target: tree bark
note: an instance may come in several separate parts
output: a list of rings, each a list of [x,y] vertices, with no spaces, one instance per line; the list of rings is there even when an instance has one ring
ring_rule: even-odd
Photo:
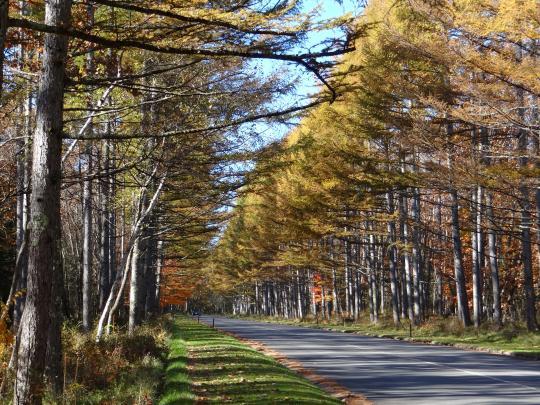
[[[83,182],[83,242],[82,251],[83,255],[82,259],[83,263],[82,270],[82,323],[83,329],[86,333],[91,329],[92,319],[91,320],[92,288],[92,260],[93,256],[92,245],[92,181],[88,179]],[[87,169],[87,174],[92,173],[92,149],[89,142],[86,147]]]
[[[51,305],[55,302],[53,287],[53,281],[61,272],[61,234],[60,211],[61,161],[64,75],[68,41],[68,37],[52,34],[46,34],[44,44],[42,77],[36,107],[36,127],[33,146],[33,163],[30,229],[29,240],[28,290],[24,313],[22,317],[18,335],[19,342],[13,400],[14,404],[41,403],[43,376],[49,329]],[[53,26],[67,28],[70,22],[71,0],[49,0],[45,6],[45,24]]]
[[[519,186],[521,213],[520,225],[521,231],[521,253],[523,265],[524,292],[525,298],[524,307],[526,324],[529,331],[536,331],[538,328],[536,317],[536,302],[533,278],[532,252],[531,229],[532,225],[530,195],[528,186],[521,178]],[[529,162],[528,155],[529,133],[522,127],[526,125],[525,118],[525,101],[523,89],[517,88],[517,100],[519,104],[517,111],[521,124],[518,130],[518,147],[519,157],[518,162],[520,168],[527,168]],[[517,59],[522,60],[522,51],[520,47],[517,48]]]
[[[496,234],[493,228],[494,226],[493,200],[491,192],[486,192],[486,214],[488,222],[488,250],[491,278],[491,282],[493,305],[492,311],[493,321],[497,326],[502,326],[501,298],[498,263]]]
[[[413,244],[412,255],[412,271],[413,275],[412,279],[413,297],[414,323],[418,325],[421,321],[422,316],[421,305],[421,289],[422,267],[422,255],[420,245],[420,236],[419,232],[420,220],[420,200],[419,191],[417,187],[413,188],[412,209],[412,218],[414,222],[412,229],[412,240]]]
[[[399,199],[400,219],[400,223],[401,243],[405,245],[403,253],[403,260],[405,277],[404,302],[407,308],[408,317],[411,324],[415,323],[414,307],[413,300],[413,292],[410,255],[407,247],[409,240],[408,234],[407,213],[407,201],[404,193],[400,193]]]
[[[395,209],[394,206],[394,196],[393,192],[389,191],[386,196],[387,198],[387,202],[388,214],[391,215],[387,225],[389,237],[389,269],[390,275],[391,297],[392,312],[394,325],[398,326],[400,322],[398,303],[397,267],[397,259],[396,236],[396,225],[393,217]]]
[[[480,326],[482,317],[482,285],[481,262],[481,245],[482,241],[481,236],[481,229],[482,225],[481,220],[481,216],[482,186],[476,186],[473,190],[471,201],[472,209],[471,211],[473,228],[471,237],[472,251],[472,271],[473,293],[473,315],[474,325],[477,329]]]
[[[86,142],[85,149],[85,155],[87,162],[86,170],[87,176],[83,183],[83,234],[82,238],[83,242],[82,289],[82,325],[85,332],[91,331],[92,323],[92,280],[93,238],[92,231],[93,203],[92,199],[93,187],[91,176],[93,169],[93,148],[91,140]],[[86,72],[91,78],[94,74],[94,63],[93,52],[91,51],[87,54],[86,61]],[[87,25],[90,30],[93,26],[94,14],[94,6],[90,1],[87,5]],[[88,135],[92,137],[94,128],[91,121],[88,126]],[[90,98],[87,103],[89,108],[93,108],[93,104]]]
[[[137,237],[134,242],[133,247],[131,261],[131,272],[129,296],[129,313],[128,332],[131,336],[140,322],[139,294],[139,289],[141,281],[141,270],[139,252],[140,254],[140,244],[141,238]]]
[[[101,225],[100,246],[99,297],[99,308],[100,312],[104,307],[109,293],[110,283],[109,285],[111,267],[110,264],[111,255],[110,251],[111,247],[110,217],[110,182],[108,178],[101,181],[101,194],[100,192],[101,206],[100,221]],[[110,155],[109,147],[110,143],[107,141],[103,143],[102,154],[102,166],[105,173],[109,172],[109,163]]]
[[[4,55],[6,36],[8,25],[8,18],[9,4],[8,0],[0,0],[0,106],[2,105],[3,89],[3,73]]]

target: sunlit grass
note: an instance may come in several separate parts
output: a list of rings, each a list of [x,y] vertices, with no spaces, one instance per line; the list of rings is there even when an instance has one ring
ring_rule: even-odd
[[[281,365],[275,360],[253,349],[233,338],[203,324],[199,324],[187,318],[179,318],[175,321],[174,344],[179,346],[174,350],[176,359],[168,364],[165,391],[160,404],[179,404],[190,403],[194,395],[205,403],[268,404],[290,403],[299,404],[336,404],[340,402],[294,372]],[[169,383],[171,376],[181,381],[178,385]],[[189,356],[188,365],[186,365],[186,349]],[[185,388],[189,377],[189,391]],[[182,390],[183,394],[178,393],[176,388]]]
[[[172,335],[169,340],[169,355],[167,361],[167,365],[165,373],[164,389],[159,405],[188,404],[193,403],[195,396],[190,392],[189,385],[189,379],[187,373],[187,349],[180,324],[177,322],[173,322],[170,327]]]

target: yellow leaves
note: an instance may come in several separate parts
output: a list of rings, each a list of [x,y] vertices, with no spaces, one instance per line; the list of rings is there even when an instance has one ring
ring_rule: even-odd
[[[540,34],[538,30],[540,22],[540,7],[536,0],[462,0],[453,2],[454,19],[455,24],[473,32],[478,35],[486,36],[490,36],[504,31],[512,40],[517,41],[528,39],[538,39]]]
[[[4,316],[0,317],[0,370],[7,370],[8,368],[7,362],[9,359],[9,354],[11,351],[12,345],[14,340],[14,336],[9,329]],[[6,305],[0,302],[0,314],[4,315]],[[0,381],[5,376],[0,374]]]

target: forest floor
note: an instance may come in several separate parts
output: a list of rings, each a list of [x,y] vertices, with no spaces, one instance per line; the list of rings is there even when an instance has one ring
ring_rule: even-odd
[[[416,342],[455,346],[460,348],[478,350],[495,353],[535,359],[540,359],[540,332],[528,332],[523,325],[515,324],[509,324],[498,330],[488,323],[483,324],[478,330],[473,327],[464,328],[457,319],[433,317],[422,325],[410,328],[408,320],[402,322],[402,327],[396,328],[390,318],[381,317],[378,323],[371,323],[368,316],[364,316],[358,321],[335,319],[328,320],[304,319],[286,319],[269,316],[239,316],[239,318],[314,328],[318,328],[351,333],[357,333],[371,336],[391,338]]]
[[[94,334],[82,333],[78,324],[65,324],[62,332],[63,348],[63,371],[62,376],[63,394],[55,394],[46,389],[43,400],[44,404],[76,404],[87,405],[120,404],[145,404],[154,403],[159,397],[161,391],[167,352],[167,332],[163,329],[163,320],[158,320],[142,325],[132,337],[123,330],[114,330],[96,343]],[[4,356],[0,360],[0,365],[4,366],[0,375],[0,380],[5,377],[4,391],[0,393],[0,404],[11,404],[12,390],[14,378],[13,373],[7,371],[7,364],[11,350],[5,350]]]
[[[295,372],[278,363],[275,359],[265,355],[234,338],[208,326],[186,317],[177,317],[171,325],[172,335],[169,342],[170,352],[166,370],[164,390],[159,405],[202,403],[284,403],[307,404],[336,404],[340,402]]]

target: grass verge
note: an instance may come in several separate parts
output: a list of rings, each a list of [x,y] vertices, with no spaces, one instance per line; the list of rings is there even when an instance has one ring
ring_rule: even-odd
[[[190,390],[190,381],[187,373],[188,359],[188,353],[183,331],[183,325],[177,320],[169,322],[168,328],[171,334],[168,342],[169,348],[169,352],[165,374],[163,393],[158,405],[192,404],[195,400],[195,396]]]
[[[529,332],[520,324],[510,324],[501,329],[497,330],[487,323],[478,329],[472,327],[464,328],[456,318],[432,318],[421,326],[413,327],[410,332],[408,320],[402,323],[402,327],[396,328],[390,318],[381,318],[377,324],[372,323],[365,317],[359,321],[353,322],[334,319],[325,321],[310,319],[299,320],[295,319],[287,319],[265,316],[245,316],[240,318],[246,319],[316,328],[328,329],[345,332],[400,339],[434,344],[449,345],[471,349],[485,350],[490,352],[534,359],[540,359],[540,332]],[[408,336],[411,331],[412,337]]]
[[[44,394],[43,403],[48,404],[73,404],[90,405],[125,404],[144,405],[154,403],[159,397],[161,389],[166,350],[166,335],[161,319],[138,328],[135,334],[130,336],[124,331],[115,330],[96,344],[93,333],[81,333],[78,325],[65,324],[62,331],[63,347],[63,373],[62,378],[63,394],[56,395],[47,389]],[[0,394],[0,404],[9,404],[12,397],[13,372],[2,373],[7,379],[4,385],[5,390]],[[4,356],[3,362],[7,365],[8,357]]]
[[[179,317],[174,321],[170,360],[166,370],[165,390],[160,405],[187,404],[195,400],[206,403],[259,404],[277,404],[281,403],[308,404],[336,404],[340,402],[304,378],[280,364],[275,360],[253,349],[234,338],[205,325],[184,317]],[[178,397],[179,391],[184,393],[182,397]],[[189,392],[187,388],[189,378]]]

